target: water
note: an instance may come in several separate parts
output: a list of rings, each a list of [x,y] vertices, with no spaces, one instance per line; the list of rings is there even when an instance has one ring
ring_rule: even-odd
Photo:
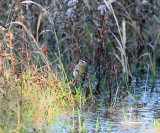
[[[75,133],[82,131],[81,132],[93,133],[97,131],[99,133],[109,132],[114,133],[122,132],[125,133],[138,133],[149,132],[147,133],[153,132],[154,128],[153,122],[155,118],[156,119],[160,118],[160,80],[157,80],[156,83],[155,88],[153,92],[151,92],[152,86],[152,81],[141,80],[138,82],[134,81],[132,82],[132,86],[134,90],[134,94],[131,95],[135,98],[136,102],[132,99],[129,95],[124,98],[119,100],[115,105],[113,104],[112,103],[113,107],[111,110],[106,96],[102,95],[100,97],[102,98],[94,98],[94,103],[93,103],[89,106],[85,106],[81,111],[81,113],[77,114],[76,113],[73,120],[73,115],[69,115],[65,117],[60,117],[56,123],[51,128],[51,132],[66,133],[67,132],[69,133],[73,131]],[[79,126],[79,121],[81,121],[81,126]],[[73,125],[73,121],[74,123],[74,128]]]

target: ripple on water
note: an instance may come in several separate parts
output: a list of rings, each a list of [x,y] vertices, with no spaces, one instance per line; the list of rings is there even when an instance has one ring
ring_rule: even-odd
[[[135,98],[136,102],[129,96],[122,100],[120,99],[118,103],[116,103],[114,108],[111,111],[109,108],[109,103],[106,96],[100,96],[102,97],[106,97],[105,99],[99,99],[97,98],[94,103],[89,106],[85,107],[85,108],[84,112],[82,109],[80,117],[81,119],[81,124],[83,128],[83,131],[86,131],[87,133],[91,133],[95,132],[97,120],[99,124],[98,133],[109,132],[109,131],[113,133],[121,132],[125,133],[136,132],[144,132],[153,130],[153,124],[154,118],[160,118],[160,79],[156,80],[155,89],[152,93],[151,91],[152,87],[152,80],[148,80],[146,84],[146,80],[139,80],[139,82],[136,82],[136,80],[132,81],[132,85],[134,89],[134,94],[131,95]],[[61,120],[61,124],[59,124],[58,132],[66,130],[66,126],[67,127],[71,129],[67,132],[72,131],[73,122],[73,118],[72,115],[67,117],[66,116],[66,120]],[[79,116],[77,113],[74,118],[74,125],[75,131],[79,132]],[[63,128],[64,130],[61,129]]]

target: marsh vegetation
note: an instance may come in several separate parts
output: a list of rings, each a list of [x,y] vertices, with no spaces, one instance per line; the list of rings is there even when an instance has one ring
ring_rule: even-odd
[[[104,0],[44,0],[1,0],[0,3],[0,132],[83,132],[146,132],[160,132],[160,78],[159,74],[160,58],[160,0],[129,0],[125,1],[119,0],[112,0],[108,1]],[[83,80],[76,81],[73,75],[74,69],[80,59],[85,59],[88,64],[88,71]]]

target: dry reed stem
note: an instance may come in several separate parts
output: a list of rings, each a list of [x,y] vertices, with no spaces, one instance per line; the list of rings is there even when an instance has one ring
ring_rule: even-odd
[[[42,53],[39,46],[37,41],[35,39],[31,33],[24,24],[18,21],[14,21],[16,22],[11,22],[11,24],[17,24],[22,26],[28,35],[28,36],[32,38],[34,46],[33,44],[33,47],[35,51],[37,50],[40,54],[44,63],[47,64],[47,60],[45,55],[43,54],[45,53]],[[50,71],[52,70],[50,69],[49,69]]]

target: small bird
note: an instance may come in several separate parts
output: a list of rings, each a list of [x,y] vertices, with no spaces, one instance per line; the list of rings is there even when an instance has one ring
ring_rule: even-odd
[[[83,81],[84,81],[88,70],[88,64],[86,60],[84,59],[80,59],[78,64],[76,65],[73,73],[75,83],[76,82],[78,82],[82,80]]]

